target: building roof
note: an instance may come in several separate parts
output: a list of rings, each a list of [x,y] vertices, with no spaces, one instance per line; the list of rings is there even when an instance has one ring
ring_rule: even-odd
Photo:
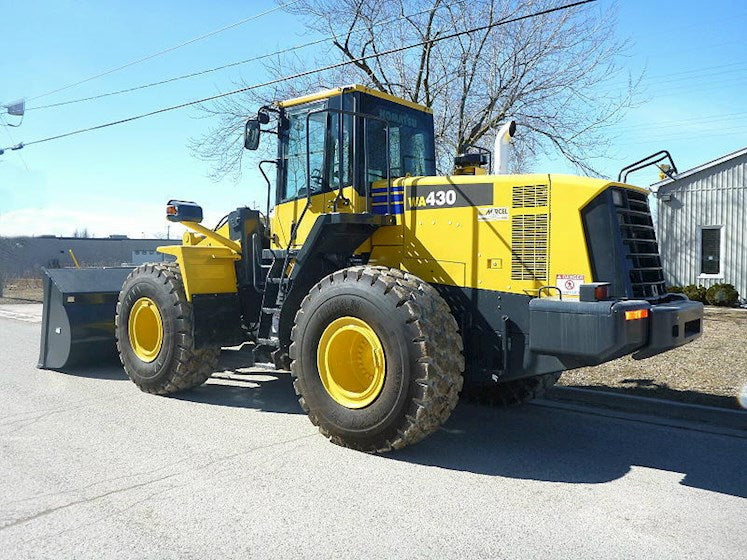
[[[674,180],[668,178],[652,184],[651,187],[660,188],[667,185],[700,172],[747,154],[747,147],[746,147],[725,155],[718,158],[677,174]]]

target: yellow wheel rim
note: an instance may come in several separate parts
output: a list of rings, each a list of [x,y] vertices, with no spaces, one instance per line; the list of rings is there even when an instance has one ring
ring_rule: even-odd
[[[337,319],[329,324],[322,334],[317,351],[317,366],[323,386],[331,397],[340,405],[353,409],[362,408],[372,403],[379,395],[384,383],[386,364],[383,348],[378,337],[372,328],[364,321],[354,317],[347,316]]]
[[[137,357],[144,362],[153,362],[158,355],[163,343],[163,326],[160,312],[154,301],[146,297],[142,297],[135,302],[129,314],[128,327],[129,341],[132,349]]]

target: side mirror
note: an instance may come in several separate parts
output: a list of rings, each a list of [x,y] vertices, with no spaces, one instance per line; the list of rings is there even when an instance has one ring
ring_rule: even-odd
[[[259,145],[260,135],[260,123],[259,119],[250,119],[246,121],[244,137],[244,147],[248,150],[257,150]]]

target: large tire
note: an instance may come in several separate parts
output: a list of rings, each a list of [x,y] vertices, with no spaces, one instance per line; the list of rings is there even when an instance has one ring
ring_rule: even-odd
[[[517,379],[497,383],[464,388],[463,399],[490,406],[503,407],[512,407],[521,405],[540,397],[557,382],[561,374],[558,372]]]
[[[191,389],[204,383],[216,369],[220,348],[195,349],[192,331],[192,307],[186,298],[180,271],[176,263],[143,264],[132,271],[125,281],[118,300],[115,322],[116,341],[120,359],[129,378],[144,392],[165,395]],[[143,350],[135,351],[129,331],[131,310],[143,300],[156,307],[161,323],[161,342],[152,349],[152,355],[143,360]]]
[[[357,266],[338,271],[326,277],[313,287],[300,306],[291,335],[290,357],[294,386],[301,406],[323,435],[339,445],[367,452],[383,452],[416,443],[438,429],[448,418],[457,403],[463,380],[464,360],[458,326],[446,303],[433,287],[416,277],[396,269],[370,266]],[[361,321],[370,326],[383,347],[384,376],[380,391],[373,401],[357,408],[344,407],[325,387],[320,374],[318,350],[322,336],[333,322],[340,319]]]

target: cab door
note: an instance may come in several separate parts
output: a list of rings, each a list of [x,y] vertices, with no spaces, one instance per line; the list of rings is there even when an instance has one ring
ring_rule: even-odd
[[[314,112],[324,108],[324,104],[316,104],[289,109],[279,128],[280,144],[280,168],[278,176],[277,203],[271,215],[272,245],[274,249],[286,249],[291,238],[293,227],[300,222],[293,247],[302,245],[318,216],[327,212],[331,197],[328,173],[329,145],[329,114]],[[308,197],[310,193],[310,205],[304,214]],[[307,147],[308,149],[308,169],[307,166]]]

